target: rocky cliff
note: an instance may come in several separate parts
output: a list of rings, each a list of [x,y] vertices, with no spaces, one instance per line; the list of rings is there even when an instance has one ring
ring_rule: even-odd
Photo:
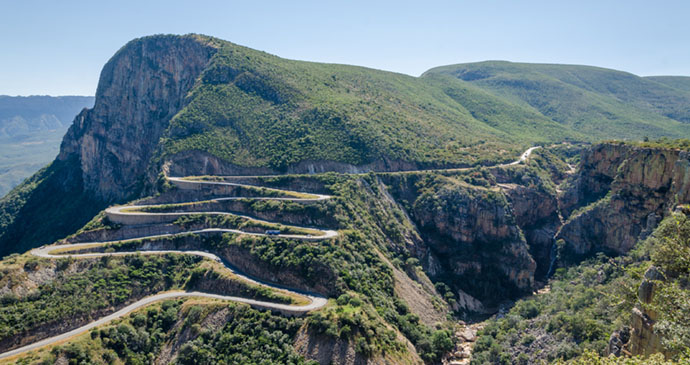
[[[109,203],[139,196],[144,188],[153,184],[160,168],[150,161],[159,145],[159,140],[171,119],[187,102],[186,96],[215,51],[210,39],[194,35],[184,36],[153,36],[134,40],[118,51],[102,70],[94,106],[79,113],[63,139],[58,157],[52,164],[37,173],[0,200],[0,255],[21,251],[54,241],[74,232]]]
[[[492,168],[491,173],[495,177],[497,186],[499,186],[510,204],[515,221],[524,236],[530,254],[537,264],[535,272],[535,279],[541,283],[549,275],[555,258],[554,247],[554,236],[562,224],[557,191],[552,185],[559,182],[567,176],[565,166],[559,167],[550,162],[557,161],[553,155],[537,153],[530,162],[528,167]],[[535,166],[542,166],[541,170],[535,169]],[[543,174],[551,171],[555,174]]]
[[[216,51],[208,39],[195,36],[154,36],[137,39],[127,44],[112,57],[104,67],[101,74],[94,107],[83,111],[78,115],[63,140],[58,160],[63,161],[75,158],[79,163],[85,188],[104,200],[113,201],[136,195],[140,189],[151,158],[170,120],[185,104],[186,96]]]
[[[687,151],[664,148],[649,148],[617,143],[605,143],[594,146],[583,153],[580,170],[561,202],[563,212],[572,212],[564,225],[557,234],[556,238],[564,241],[566,255],[574,259],[599,251],[615,254],[621,254],[629,251],[638,240],[649,235],[660,221],[665,216],[678,204],[688,202],[690,191],[690,156]]]
[[[393,199],[403,207],[416,230],[408,248],[419,261],[432,279],[446,283],[455,291],[460,310],[483,311],[484,307],[476,301],[476,297],[490,307],[503,299],[531,292],[537,285],[536,281],[545,278],[552,259],[553,236],[560,225],[556,192],[546,188],[546,184],[532,168],[523,166],[514,166],[464,172],[456,175],[444,176],[425,174],[399,175],[385,175],[383,179]]]
[[[629,326],[625,326],[621,329],[614,331],[610,337],[606,352],[619,357],[623,355],[647,356],[660,352],[670,356],[670,352],[662,345],[662,338],[661,334],[655,331],[654,327],[658,319],[658,314],[653,308],[653,303],[654,297],[659,290],[659,283],[667,279],[658,267],[651,266],[645,273],[643,278],[638,288],[636,298],[637,304],[632,308]]]
[[[527,166],[498,167],[446,176],[423,175],[391,175],[384,178],[393,198],[405,209],[417,232],[418,241],[411,243],[410,251],[418,258],[432,279],[449,283],[461,298],[466,293],[488,303],[494,298],[502,298],[528,292],[553,272],[557,265],[557,241],[562,240],[561,264],[576,262],[583,257],[599,252],[615,255],[626,253],[640,240],[648,236],[658,224],[676,205],[688,202],[690,191],[690,164],[688,152],[672,148],[646,147],[617,143],[602,143],[584,149],[577,172],[558,191],[554,184],[560,181],[548,175],[549,168],[536,167],[546,159],[536,155]],[[561,216],[569,217],[564,223]]]
[[[449,275],[454,278],[453,282],[460,278],[465,278],[469,286],[461,288],[483,299],[498,295],[503,296],[511,292],[530,291],[534,284],[534,272],[537,265],[529,254],[526,242],[518,226],[505,197],[497,190],[455,186],[451,185],[435,191],[431,194],[422,194],[413,204],[411,214],[421,231],[431,250],[428,262],[438,261],[443,269],[434,271],[434,265],[428,265],[432,272],[438,276]]]

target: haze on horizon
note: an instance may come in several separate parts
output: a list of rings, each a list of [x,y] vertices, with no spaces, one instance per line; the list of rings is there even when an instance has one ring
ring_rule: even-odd
[[[505,60],[518,62],[581,64],[627,71],[641,76],[656,75],[690,75],[690,24],[685,18],[690,11],[690,2],[666,0],[662,6],[643,1],[582,1],[571,4],[549,1],[429,1],[424,6],[408,1],[367,2],[358,0],[342,4],[327,4],[317,1],[286,2],[270,1],[259,4],[255,2],[200,1],[193,4],[177,0],[141,2],[128,0],[115,3],[76,1],[57,2],[42,0],[0,3],[0,27],[3,56],[0,60],[0,95],[94,95],[101,68],[112,55],[129,40],[146,35],[165,33],[202,33],[287,58],[322,62],[351,64],[398,72],[416,76],[430,68],[442,65],[490,60]]]

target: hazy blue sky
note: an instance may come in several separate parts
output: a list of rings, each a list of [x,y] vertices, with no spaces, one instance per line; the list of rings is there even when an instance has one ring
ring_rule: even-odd
[[[285,1],[144,1],[0,0],[0,94],[20,95],[41,94],[59,95],[72,94],[93,95],[101,68],[117,49],[135,37],[159,33],[204,33],[287,58],[359,65],[417,75],[434,66],[494,59],[515,61],[586,64],[625,70],[640,75],[690,75],[690,1],[609,1],[605,0],[549,1],[387,1]]]

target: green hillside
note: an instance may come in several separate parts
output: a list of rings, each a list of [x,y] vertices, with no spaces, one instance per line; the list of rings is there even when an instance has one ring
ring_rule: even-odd
[[[309,363],[447,363],[466,358],[474,345],[473,363],[538,363],[604,355],[612,333],[628,323],[634,306],[652,303],[668,339],[678,332],[683,340],[664,345],[688,351],[688,316],[672,317],[672,313],[689,313],[688,262],[670,259],[690,254],[690,212],[681,205],[672,216],[666,209],[690,199],[681,186],[690,173],[685,155],[668,148],[687,148],[690,142],[664,137],[690,137],[690,94],[681,78],[643,78],[623,72],[592,67],[491,62],[440,67],[416,77],[360,67],[288,60],[208,36],[147,36],[124,45],[103,68],[93,109],[82,110],[66,133],[57,159],[0,198],[0,257],[0,341],[0,353],[77,328],[131,304],[140,308],[106,324],[20,356],[17,363]],[[605,227],[620,236],[651,234],[632,251],[615,258],[600,253],[582,264],[569,267],[563,239],[564,213],[593,219],[571,229],[596,251],[589,237]],[[642,274],[650,263],[660,267],[670,278],[655,303],[637,301]],[[599,139],[624,139],[648,149],[644,155],[622,143],[586,146]],[[504,310],[505,316],[493,316],[475,339],[476,321]],[[603,204],[626,200],[616,210],[595,216]],[[151,295],[165,292],[168,300],[150,305]],[[539,294],[507,306],[507,302],[546,288]],[[648,232],[658,215],[661,225],[654,233]],[[591,195],[607,196],[589,206]],[[29,249],[59,241],[60,246]],[[468,169],[423,170],[461,166]]]
[[[654,137],[669,136],[687,136],[689,132],[690,114],[690,92],[686,89],[668,86],[672,83],[684,83],[670,80],[663,83],[651,78],[643,78],[624,72],[588,66],[513,63],[500,61],[489,61],[477,63],[452,65],[435,68],[426,72],[422,78],[427,78],[438,75],[448,75],[470,83],[498,97],[508,100],[539,113],[549,119],[588,135],[592,139],[613,138],[624,138],[635,139],[644,136]]]
[[[190,103],[172,120],[163,144],[166,155],[194,149],[203,150],[234,164],[249,167],[259,166],[282,169],[302,161],[332,161],[361,165],[384,159],[410,162],[420,166],[461,165],[493,160],[509,160],[524,146],[582,136],[534,112],[517,106],[457,80],[449,78],[417,78],[405,75],[353,66],[315,63],[289,60],[218,40],[219,50],[201,77],[202,81],[192,90]]]
[[[690,77],[684,76],[651,76],[649,77],[645,77],[645,79],[651,80],[682,91],[690,92]]]
[[[594,141],[602,139],[641,139],[645,137],[687,137],[690,133],[690,92],[623,72],[583,66],[537,65],[495,62],[439,67],[417,77],[360,67],[289,60],[211,37],[159,35],[137,39],[122,47],[104,69],[99,90],[109,90],[96,96],[95,107],[83,113],[84,119],[63,141],[64,156],[69,156],[69,168],[60,168],[69,179],[48,176],[56,165],[40,173],[0,200],[0,255],[47,243],[71,233],[104,205],[145,192],[155,191],[154,183],[165,162],[178,162],[192,175],[208,153],[218,158],[220,164],[247,168],[247,173],[309,172],[308,168],[295,169],[300,163],[323,162],[324,170],[352,171],[347,166],[358,166],[363,170],[401,170],[494,164],[514,160],[526,147],[569,141]],[[158,84],[159,70],[176,57],[198,71],[188,84]],[[208,60],[193,65],[189,56],[190,42],[208,47]],[[146,82],[127,78],[131,70],[117,68],[135,62]],[[70,220],[63,220],[53,210],[34,208],[46,198]],[[97,151],[82,154],[80,146],[95,140]],[[74,198],[99,202],[86,212]],[[157,85],[157,89],[137,93],[130,85]],[[168,95],[184,88],[184,100],[177,104]],[[189,154],[202,154],[200,159],[183,160]],[[134,164],[131,155],[139,157],[140,164]],[[116,71],[120,81],[112,81]]]

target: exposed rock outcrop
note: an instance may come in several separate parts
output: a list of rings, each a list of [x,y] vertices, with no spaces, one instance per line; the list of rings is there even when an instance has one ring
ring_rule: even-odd
[[[602,198],[607,194],[616,175],[619,166],[628,156],[628,150],[624,146],[607,144],[598,144],[582,150],[579,168],[576,177],[573,181],[571,188],[566,190],[559,200],[561,212],[565,218],[569,217],[575,209],[579,208]]]
[[[667,280],[665,275],[656,267],[652,265],[645,273],[643,279],[638,288],[637,296],[638,304],[632,310],[631,314],[630,327],[626,326],[619,330],[612,333],[607,348],[607,353],[617,356],[628,355],[638,355],[647,356],[658,353],[668,354],[662,343],[662,338],[660,334],[655,331],[654,327],[658,319],[658,315],[651,307],[655,293],[658,289],[658,283]]]
[[[555,193],[550,193],[536,187],[528,185],[506,184],[499,184],[508,198],[517,224],[522,231],[529,248],[530,254],[537,264],[534,278],[541,279],[545,278],[548,272],[552,258],[552,249],[554,242],[554,236],[560,227],[561,223],[559,216],[558,200]]]
[[[58,160],[63,161],[74,157],[79,161],[85,188],[103,200],[112,201],[135,195],[142,185],[142,181],[158,143],[170,120],[185,104],[186,96],[215,52],[215,48],[202,38],[191,35],[187,36],[156,36],[141,38],[128,43],[111,58],[102,70],[96,95],[95,106],[91,109],[84,109],[76,118],[63,140]]]
[[[583,154],[581,167],[571,189],[565,193],[560,206],[564,212],[572,211],[578,207],[583,207],[571,215],[555,238],[564,240],[567,255],[573,260],[597,251],[619,254],[629,251],[638,240],[647,236],[656,226],[662,217],[666,216],[677,204],[686,203],[690,197],[690,162],[688,152],[670,149],[637,147],[623,144],[607,143],[594,146]]]
[[[528,246],[506,192],[497,186],[487,187],[469,185],[453,178],[434,177],[434,182],[420,182],[426,175],[389,175],[384,178],[392,197],[403,206],[416,232],[410,236],[408,250],[419,259],[426,272],[434,280],[440,280],[452,287],[459,309],[466,312],[481,312],[485,310],[484,304],[495,305],[495,301],[533,290],[536,264],[529,251]],[[525,218],[523,222],[538,222],[538,218]],[[516,201],[520,212],[526,208]]]
[[[198,175],[253,175],[294,174],[309,174],[330,172],[353,173],[363,173],[375,171],[399,171],[423,169],[436,166],[387,159],[383,158],[366,164],[356,165],[335,161],[303,161],[289,166],[284,170],[266,167],[248,167],[236,165],[203,151],[193,150],[181,152],[167,158],[171,174],[175,176]]]
[[[654,331],[654,326],[657,320],[657,316],[656,312],[648,307],[652,302],[655,292],[656,282],[665,280],[665,276],[657,268],[652,266],[645,273],[644,278],[638,289],[638,299],[641,305],[633,309],[631,319],[631,327],[632,327],[629,346],[630,352],[634,355],[648,355],[664,351],[661,341],[660,335]]]
[[[512,214],[507,201],[500,191],[486,189],[449,187],[419,197],[414,204],[411,212],[432,250],[450,273],[457,277],[462,277],[474,285],[469,291],[486,299],[496,294],[497,285],[487,286],[482,284],[483,280],[473,279],[480,277],[486,278],[491,277],[498,282],[504,281],[513,287],[504,287],[503,290],[528,291],[533,288],[536,264],[529,254],[526,243]]]
[[[353,341],[316,334],[306,328],[302,328],[298,333],[295,340],[295,350],[308,359],[316,361],[320,364],[366,365],[388,364],[386,360],[380,357],[374,357],[370,358],[357,352]]]
[[[630,352],[626,348],[630,339],[631,331],[630,327],[625,326],[621,329],[613,332],[610,337],[606,352],[617,357],[624,355],[626,352]]]

